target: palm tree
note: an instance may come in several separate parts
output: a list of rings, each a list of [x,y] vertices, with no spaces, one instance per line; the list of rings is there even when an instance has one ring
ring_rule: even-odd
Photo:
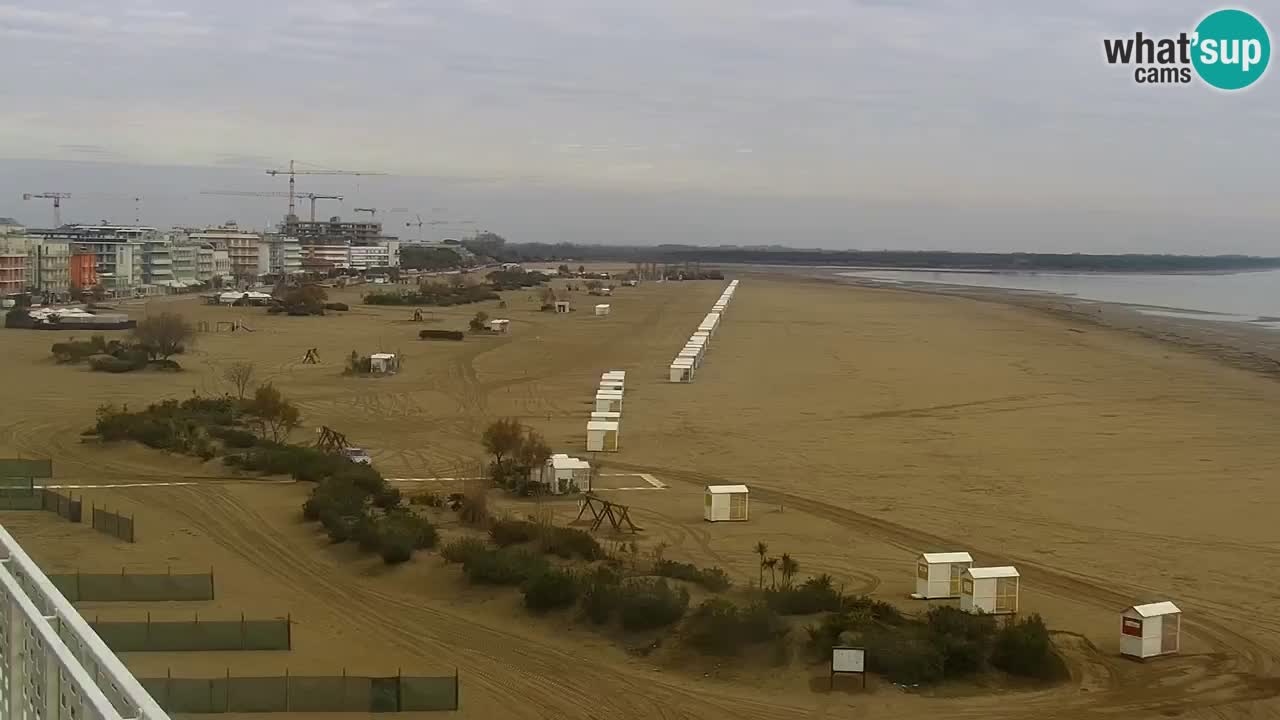
[[[760,556],[759,579],[759,584],[762,590],[763,588],[763,573],[765,566],[765,561],[768,551],[768,545],[762,541],[758,541],[755,547],[755,552]]]
[[[799,563],[792,558],[789,554],[785,553],[781,556],[781,571],[783,575],[784,589],[790,589],[792,579],[799,568]]]
[[[771,588],[776,589],[776,581],[775,568],[778,562],[778,558],[767,558],[763,564],[770,570],[771,576]]]

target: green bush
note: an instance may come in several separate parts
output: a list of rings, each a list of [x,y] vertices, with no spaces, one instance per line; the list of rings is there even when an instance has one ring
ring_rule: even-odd
[[[488,550],[484,552],[472,554],[463,561],[463,569],[470,582],[478,584],[505,585],[519,585],[548,570],[548,564],[542,556],[525,548],[506,548],[499,550]]]
[[[360,550],[366,552],[375,552],[380,550],[382,541],[377,522],[367,514],[363,513],[351,523],[351,536],[357,543]]]
[[[377,524],[378,550],[385,564],[394,564],[408,561],[415,550],[434,546],[438,537],[435,529],[429,522],[410,513],[396,513],[380,519]]]
[[[907,630],[875,626],[863,634],[862,643],[866,650],[868,670],[879,673],[893,682],[906,685],[922,685],[938,682],[944,678],[944,657],[937,647],[930,642],[926,634],[915,629]]]
[[[213,426],[207,429],[210,435],[220,440],[229,448],[245,449],[253,447],[258,441],[257,436],[250,432],[232,427]]]
[[[716,567],[701,569],[690,563],[683,563],[664,559],[656,562],[654,566],[654,574],[662,576],[694,582],[713,592],[722,592],[728,589],[732,583],[728,575],[723,569]]]
[[[466,537],[455,540],[444,546],[439,553],[447,563],[465,563],[468,558],[480,553],[491,552],[485,541],[475,538]]]
[[[689,594],[684,588],[674,588],[667,583],[665,579],[633,579],[623,584],[620,591],[619,612],[623,627],[628,630],[645,630],[667,626],[679,620],[684,614],[688,606]]]
[[[843,601],[841,593],[833,587],[833,579],[828,575],[824,574],[810,579],[798,587],[765,590],[765,598],[770,607],[782,615],[804,615],[822,612],[833,612],[841,609]]]
[[[756,603],[746,608],[740,608],[730,601],[722,598],[713,598],[704,602],[693,612],[684,625],[684,639],[690,644],[703,652],[719,655],[735,655],[746,645],[762,642],[785,635],[786,629],[780,618],[764,603]]]
[[[564,569],[553,569],[537,575],[526,582],[524,586],[524,603],[527,608],[534,611],[544,611],[572,606],[578,598],[579,588],[578,578],[572,571]]]
[[[606,624],[620,603],[621,577],[609,567],[601,566],[583,578],[582,589],[582,608],[585,615],[596,624]]]
[[[89,358],[90,370],[113,373],[125,373],[140,370],[146,367],[147,362],[145,354],[137,353],[121,357],[109,355],[95,355]]]
[[[1040,615],[1034,614],[1023,619],[1011,618],[996,633],[991,658],[991,665],[1012,675],[1047,680],[1061,679],[1067,675],[1066,667],[1054,649],[1047,629]]]
[[[985,669],[996,631],[995,619],[991,616],[966,613],[954,607],[934,607],[927,613],[926,620],[930,642],[938,649],[943,659],[943,668],[946,675],[952,677],[981,672]]]
[[[490,537],[497,546],[502,547],[529,542],[538,537],[538,527],[535,523],[519,520],[501,519],[493,522],[489,529]]]
[[[588,561],[602,559],[605,555],[604,550],[590,533],[576,528],[548,527],[543,538],[543,548],[545,552],[567,559],[575,556]]]
[[[322,306],[325,310],[340,311],[348,311],[349,307],[346,303],[336,302],[332,302],[330,303],[326,303]]]

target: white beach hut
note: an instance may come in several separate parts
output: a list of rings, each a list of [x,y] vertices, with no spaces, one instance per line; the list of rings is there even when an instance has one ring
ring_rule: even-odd
[[[616,392],[620,393],[624,392],[624,386],[622,383],[615,381],[601,381],[598,391]]]
[[[691,337],[691,341],[697,342],[701,344],[709,344],[711,337],[708,331],[697,330]]]
[[[554,302],[554,309],[555,313],[566,313],[570,312],[570,305],[569,301],[559,300]]]
[[[610,314],[611,310],[611,306],[608,304],[596,304],[594,307],[594,314],[597,316],[605,316]]]
[[[747,521],[749,512],[749,488],[745,485],[710,485],[705,488],[704,501],[704,519],[711,522],[730,521]]]
[[[685,348],[678,353],[676,360],[687,360],[691,362],[693,367],[695,370],[700,368],[702,363],[701,353],[696,349]]]
[[[510,322],[508,319],[493,319],[488,321],[487,326],[490,331],[497,334],[506,334],[509,332]]]
[[[370,364],[370,372],[378,374],[387,374],[396,372],[398,368],[398,364],[396,355],[392,353],[374,353],[369,356]]]
[[[620,422],[621,416],[621,412],[597,411],[592,411],[590,420]]]
[[[1174,603],[1167,601],[1132,606],[1122,612],[1122,629],[1120,643],[1121,655],[1142,659],[1167,654],[1178,653],[1180,646],[1181,611]]]
[[[1019,573],[1014,566],[999,566],[997,567],[969,567],[962,572],[961,583],[960,606],[962,610],[972,613],[1001,614],[1012,614],[1018,612],[1019,596]]]
[[[597,392],[595,399],[595,411],[600,412],[622,412],[623,397],[622,392],[601,390]]]
[[[964,570],[970,568],[973,562],[971,555],[966,552],[944,552],[940,553],[922,553],[917,562],[917,573],[915,598],[922,599],[954,598],[961,596],[962,576]]]
[[[625,380],[626,375],[626,371],[620,370],[611,370],[601,374],[601,379],[606,379]]]
[[[587,439],[586,448],[588,452],[616,452],[618,448],[619,436],[620,431],[618,422],[592,420],[587,423]]]
[[[669,375],[670,382],[681,383],[691,382],[694,374],[694,369],[692,360],[686,359],[677,359],[671,363]]]
[[[586,461],[563,454],[553,454],[542,467],[539,481],[547,486],[552,494],[561,494],[576,489],[581,490],[588,487],[590,474],[590,464]]]

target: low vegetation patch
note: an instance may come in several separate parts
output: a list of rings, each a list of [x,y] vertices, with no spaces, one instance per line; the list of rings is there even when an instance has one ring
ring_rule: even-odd
[[[577,601],[580,591],[578,579],[573,571],[565,569],[552,569],[534,576],[525,583],[523,589],[525,607],[536,612],[572,607]]]
[[[72,363],[87,362],[91,370],[114,373],[125,373],[149,368],[175,370],[182,369],[178,363],[170,359],[174,355],[182,354],[195,338],[195,328],[181,316],[175,313],[165,312],[151,315],[138,322],[127,341],[114,340],[108,341],[101,335],[94,335],[87,341],[72,340],[53,344],[50,351],[58,363]]]
[[[704,602],[692,613],[683,626],[683,637],[688,644],[705,653],[724,656],[737,655],[749,645],[784,639],[788,631],[780,617],[764,603],[755,602],[745,607],[741,607],[724,598],[713,598]]]
[[[684,563],[662,559],[658,559],[654,564],[653,573],[660,576],[690,581],[700,585],[710,591],[719,593],[728,590],[732,583],[727,573],[720,567],[700,568],[690,563]]]
[[[619,594],[618,611],[622,625],[625,629],[635,631],[656,629],[670,625],[681,619],[687,609],[689,601],[688,591],[681,587],[673,587],[663,579],[640,578],[628,580],[622,583]]]
[[[418,333],[421,340],[440,340],[461,341],[465,338],[465,334],[461,331],[439,330],[423,330]]]
[[[484,285],[468,286],[447,286],[423,284],[413,291],[401,291],[370,293],[364,296],[363,300],[366,305],[389,306],[401,306],[406,305],[447,307],[501,299],[492,287]]]

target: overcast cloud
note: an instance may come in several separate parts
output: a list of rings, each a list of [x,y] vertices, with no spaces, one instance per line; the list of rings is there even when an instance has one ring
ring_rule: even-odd
[[[285,190],[285,183],[261,172],[295,158],[319,166],[391,172],[383,178],[299,178],[301,188],[347,195],[345,206],[407,207],[429,220],[472,219],[515,240],[627,242],[774,243],[803,246],[1280,253],[1276,247],[1275,154],[1280,145],[1280,81],[1273,70],[1251,91],[1225,95],[1200,86],[1142,86],[1102,61],[1102,37],[1187,31],[1214,5],[1176,0],[1046,2],[1029,0],[470,0],[0,0],[0,212],[39,226],[52,219],[47,203],[21,202],[21,191],[70,190],[66,219],[133,221],[137,195],[143,222],[196,224],[230,219],[261,226],[283,212],[281,202],[198,195],[205,189]]]

